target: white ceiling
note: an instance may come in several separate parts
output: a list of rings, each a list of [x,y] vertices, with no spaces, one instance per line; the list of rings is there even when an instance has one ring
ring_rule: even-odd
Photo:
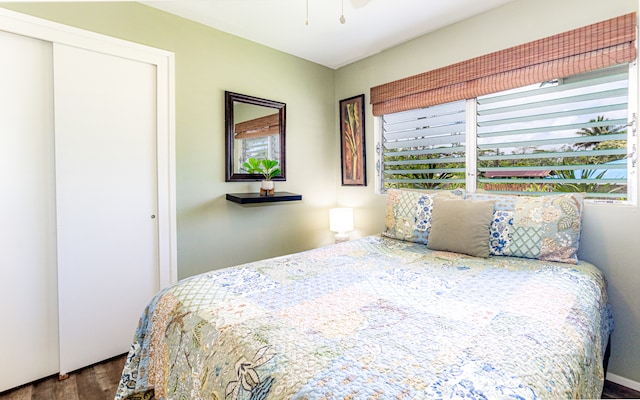
[[[143,1],[142,3],[218,29],[334,69],[362,59],[399,44],[514,0],[308,0],[308,11],[309,25],[306,24],[307,0],[168,0],[164,1]],[[342,6],[346,22],[341,25]]]

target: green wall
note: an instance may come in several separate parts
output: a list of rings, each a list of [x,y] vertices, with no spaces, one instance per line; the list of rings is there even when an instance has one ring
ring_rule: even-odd
[[[628,13],[638,10],[637,1],[621,0],[520,0],[416,39],[340,69],[336,73],[336,100],[350,96],[357,92],[364,92],[368,103],[370,87],[440,67]],[[598,265],[608,277],[609,294],[615,315],[616,329],[612,338],[612,353],[609,372],[640,384],[640,277],[640,209],[636,206],[625,206],[588,204],[585,210],[579,257]],[[356,221],[363,234],[381,232],[386,196],[373,194],[373,187],[359,188],[338,187],[338,204],[356,207]],[[370,105],[366,111],[367,173],[370,178],[375,174],[374,121]],[[368,218],[357,218],[365,214]]]
[[[96,3],[5,3],[3,7],[76,27],[174,52],[176,71],[176,157],[178,274],[180,278],[217,268],[308,249],[331,243],[333,237],[328,228],[328,208],[335,205],[337,167],[333,161],[337,134],[334,117],[336,106],[333,89],[334,71],[318,65],[138,3],[128,2]],[[287,106],[287,182],[276,182],[276,189],[303,194],[303,201],[244,207],[225,200],[225,193],[259,191],[259,182],[224,183],[224,90],[285,102]]]
[[[411,41],[335,71],[314,64],[136,3],[6,3],[4,7],[62,23],[172,51],[176,54],[176,118],[179,276],[184,277],[211,269],[332,243],[332,234],[328,232],[327,209],[335,205],[355,207],[356,237],[381,232],[386,196],[374,194],[374,122],[369,105],[366,109],[367,172],[369,185],[365,187],[344,187],[340,185],[337,101],[364,92],[368,101],[370,87],[637,10],[638,2],[625,0],[520,0]],[[287,182],[277,184],[279,189],[303,194],[304,202],[245,208],[225,201],[224,193],[257,190],[257,183],[224,183],[224,89],[287,103]],[[640,256],[640,212],[638,206],[590,205],[585,210],[580,257],[599,266],[607,275],[616,324],[609,372],[636,383],[640,382],[640,275],[638,271]]]

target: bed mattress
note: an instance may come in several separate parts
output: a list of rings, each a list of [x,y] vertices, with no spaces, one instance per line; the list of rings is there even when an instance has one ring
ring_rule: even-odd
[[[377,236],[373,236],[308,251],[209,272],[183,280],[157,294],[143,311],[115,399],[125,399],[217,399],[394,399],[599,398],[603,383],[603,352],[612,326],[603,274],[593,265],[583,262],[574,265],[512,257],[477,258],[449,252],[431,251],[425,245]]]

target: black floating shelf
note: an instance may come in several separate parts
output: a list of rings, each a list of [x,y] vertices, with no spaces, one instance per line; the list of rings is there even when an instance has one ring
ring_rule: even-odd
[[[265,203],[276,202],[295,201],[302,200],[302,195],[288,192],[275,192],[275,194],[271,196],[260,196],[259,193],[226,193],[226,200],[227,200],[241,204],[248,204]]]

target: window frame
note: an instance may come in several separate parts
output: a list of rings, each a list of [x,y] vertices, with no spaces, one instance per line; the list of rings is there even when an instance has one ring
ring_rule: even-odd
[[[586,202],[596,204],[638,205],[638,178],[637,153],[640,146],[637,133],[638,97],[639,92],[638,85],[637,59],[629,63],[628,68],[627,144],[627,200],[585,199]],[[466,124],[467,128],[465,162],[465,191],[474,193],[477,189],[477,179],[478,175],[477,164],[478,149],[477,144],[477,105],[476,98],[466,99]],[[385,194],[384,181],[384,175],[382,169],[383,147],[383,115],[374,117],[375,172],[376,176],[374,189],[376,194]],[[552,194],[561,192],[549,192]]]

